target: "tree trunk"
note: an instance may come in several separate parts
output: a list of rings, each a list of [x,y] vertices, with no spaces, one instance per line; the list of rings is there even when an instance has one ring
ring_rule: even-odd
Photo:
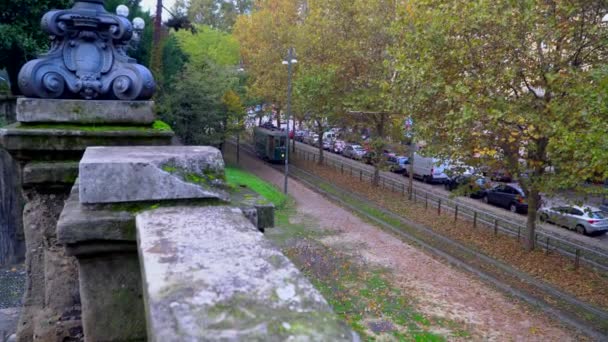
[[[281,129],[281,121],[280,117],[281,113],[281,109],[279,108],[277,108],[277,112],[276,117],[277,128]]]
[[[378,187],[380,183],[380,171],[378,165],[374,165],[373,185],[373,186]]]
[[[240,133],[237,133],[236,142],[237,142],[236,147],[236,162],[237,166],[239,164],[240,156]]]
[[[535,237],[536,221],[537,211],[539,206],[540,200],[539,191],[535,185],[531,185],[529,189],[528,198],[527,228],[527,235],[525,245],[527,251],[532,251],[535,247]]]
[[[318,128],[319,139],[318,141],[319,147],[318,145],[319,151],[319,157],[318,164],[321,165],[323,164],[324,159],[323,140],[323,130],[321,125],[319,125]]]
[[[408,170],[409,168],[408,174],[409,178],[408,185],[408,199],[411,201],[413,198],[413,176],[414,160],[415,146],[413,142],[413,140],[411,144],[410,142],[410,147]]]

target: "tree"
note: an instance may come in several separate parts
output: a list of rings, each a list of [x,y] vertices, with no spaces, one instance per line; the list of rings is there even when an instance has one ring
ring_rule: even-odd
[[[245,121],[246,111],[240,96],[233,90],[228,90],[222,98],[222,102],[225,108],[226,114],[226,135],[236,135],[237,141],[236,162],[239,163],[240,155],[240,135],[245,129]]]
[[[319,157],[318,162],[321,166],[324,158],[323,141],[323,133],[328,129],[331,122],[340,109],[339,102],[336,98],[337,92],[335,80],[336,76],[336,69],[330,66],[324,67],[313,65],[308,65],[301,70],[300,76],[294,85],[295,108],[300,112],[305,113],[305,117],[313,123],[314,131],[319,135]]]
[[[234,27],[234,34],[239,42],[244,65],[250,77],[249,83],[250,96],[264,99],[264,102],[274,105],[277,113],[277,124],[280,128],[280,114],[286,102],[287,76],[287,71],[281,63],[286,57],[288,49],[295,46],[297,51],[297,29],[301,22],[301,2],[292,0],[265,0],[257,2],[252,14],[239,16]],[[298,77],[296,72],[294,79]]]
[[[47,51],[50,44],[47,33],[43,32],[40,26],[40,20],[45,13],[52,9],[63,9],[71,6],[72,0],[21,0],[19,1],[4,1],[0,2],[0,69],[6,68],[8,74],[10,79],[11,88],[11,92],[16,95],[21,94],[18,86],[17,77],[21,66],[29,60],[34,58],[39,54]]]
[[[195,25],[194,33],[185,30],[181,30],[172,34],[177,41],[181,49],[188,57],[190,62],[194,64],[204,64],[206,60],[210,60],[217,65],[227,67],[232,67],[237,66],[240,60],[239,49],[239,43],[232,35],[217,29],[204,25]]]
[[[207,145],[220,146],[224,142],[227,126],[227,109],[222,99],[228,91],[233,88],[236,80],[226,69],[209,62],[204,65],[187,64],[180,76],[180,81],[174,84],[171,92],[164,94],[158,109],[159,117],[170,124],[183,143],[187,145]]]
[[[191,0],[187,2],[183,0],[178,0],[174,7],[176,12],[186,13],[190,21],[197,24],[207,25],[216,29],[228,32],[232,31],[234,25],[238,16],[247,14],[251,11],[253,4],[253,0]]]
[[[194,32],[183,30],[170,33],[165,40],[164,49],[164,70],[165,86],[160,96],[158,109],[160,117],[171,124],[179,138],[186,144],[203,144],[221,146],[227,134],[232,132],[238,110],[238,105],[241,101],[239,96],[241,77],[237,72],[235,66],[238,62],[238,44],[230,34],[198,24]]]
[[[600,69],[606,56],[608,32],[600,25],[602,17],[608,9],[604,1],[585,0],[555,1],[524,0],[515,2],[506,0],[480,1],[451,0],[447,1],[423,0],[409,3],[404,7],[394,31],[397,43],[392,55],[396,61],[399,86],[405,94],[412,94],[414,87],[423,88],[420,94],[412,97],[414,112],[419,116],[416,121],[417,134],[429,142],[428,149],[446,158],[463,161],[473,165],[487,165],[506,169],[518,179],[526,194],[528,205],[526,249],[534,249],[536,216],[541,192],[549,194],[559,189],[580,187],[581,182],[588,177],[607,177],[606,151],[608,131],[605,124],[606,110],[597,100],[606,89],[601,87],[604,75]]]

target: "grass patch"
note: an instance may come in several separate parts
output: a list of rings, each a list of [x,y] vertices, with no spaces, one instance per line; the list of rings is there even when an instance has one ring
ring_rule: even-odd
[[[276,208],[281,208],[285,206],[288,197],[278,189],[276,187],[252,174],[235,167],[225,167],[225,173],[227,184],[234,187],[246,186],[274,204]]]
[[[384,340],[409,341],[444,341],[445,337],[435,333],[433,329],[440,328],[449,331],[448,338],[468,335],[461,323],[427,316],[416,309],[415,300],[391,283],[386,270],[355,261],[350,253],[340,248],[326,246],[321,239],[337,233],[320,228],[316,218],[297,213],[292,201],[287,201],[285,205],[276,212],[277,227],[267,231],[266,236],[279,246],[288,257],[307,277],[326,299],[336,314],[351,326],[365,341]]]

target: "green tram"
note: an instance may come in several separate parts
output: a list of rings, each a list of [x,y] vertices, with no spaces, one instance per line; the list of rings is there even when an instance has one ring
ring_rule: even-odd
[[[255,151],[258,157],[268,161],[276,163],[285,161],[285,149],[286,141],[285,132],[277,129],[270,129],[259,127],[254,127],[254,137]]]

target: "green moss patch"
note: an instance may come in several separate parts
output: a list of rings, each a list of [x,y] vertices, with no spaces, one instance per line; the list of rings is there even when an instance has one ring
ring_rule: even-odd
[[[266,182],[254,175],[241,169],[234,167],[226,167],[225,172],[227,184],[236,189],[240,187],[246,187],[254,191],[279,208],[284,206],[287,200],[287,196],[270,183]]]
[[[70,124],[42,124],[20,123],[15,126],[15,128],[22,129],[42,129],[67,130],[71,130],[91,132],[118,131],[129,131],[152,132],[170,132],[172,131],[169,125],[161,121],[156,121],[151,125],[102,125],[88,124],[84,125]]]
[[[152,126],[153,129],[161,131],[172,131],[172,128],[166,123],[160,120],[155,120]]]

